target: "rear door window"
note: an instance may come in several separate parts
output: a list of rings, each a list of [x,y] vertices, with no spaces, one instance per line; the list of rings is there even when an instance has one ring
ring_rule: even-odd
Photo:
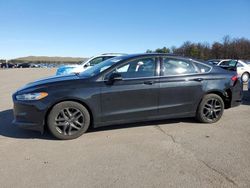
[[[203,64],[201,63],[195,63],[196,67],[198,68],[200,73],[208,73],[211,69],[211,67]]]
[[[171,58],[163,58],[163,65],[162,69],[164,77],[165,76],[172,76],[179,75],[192,74],[199,73],[198,69],[197,69],[191,61],[189,61]]]

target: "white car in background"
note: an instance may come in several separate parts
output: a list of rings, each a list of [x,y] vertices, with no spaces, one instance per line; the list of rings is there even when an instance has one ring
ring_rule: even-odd
[[[101,62],[111,58],[119,56],[125,55],[127,54],[115,53],[105,53],[107,54],[103,54],[96,56],[95,56],[91,58],[79,65],[70,65],[62,66],[57,69],[56,75],[65,75],[75,73],[80,73],[93,66]]]
[[[250,75],[250,63],[249,61],[241,60],[223,59],[225,60],[221,60],[215,65],[223,67],[236,67],[238,76],[241,77],[242,81],[245,83],[249,81]]]

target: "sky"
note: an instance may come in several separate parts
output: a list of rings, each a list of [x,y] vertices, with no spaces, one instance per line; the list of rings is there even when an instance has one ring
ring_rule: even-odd
[[[180,46],[184,41],[201,42],[208,42],[221,41],[224,35],[228,35],[232,37],[244,37],[250,39],[250,0],[139,0],[30,0],[0,0],[0,58],[8,59],[33,55],[36,56],[56,56],[89,57],[98,54],[112,52],[129,53],[139,53],[144,52],[148,49],[153,50],[160,47]]]

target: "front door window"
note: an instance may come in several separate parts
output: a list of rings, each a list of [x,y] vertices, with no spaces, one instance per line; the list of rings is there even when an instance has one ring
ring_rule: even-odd
[[[121,74],[122,78],[127,79],[132,78],[136,78],[151,77],[155,76],[155,72],[156,68],[155,58],[146,58],[144,59],[134,60],[127,63],[117,68],[112,72],[115,72]]]

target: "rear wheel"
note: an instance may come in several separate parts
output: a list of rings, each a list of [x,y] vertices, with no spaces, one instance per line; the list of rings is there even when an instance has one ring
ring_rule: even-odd
[[[246,72],[242,74],[241,78],[244,83],[248,82],[249,80],[249,74],[250,73]]]
[[[221,97],[215,94],[209,94],[204,96],[198,108],[196,118],[197,116],[198,121],[202,122],[203,123],[214,123],[218,121],[221,117],[224,111],[224,103]]]
[[[90,125],[90,116],[88,110],[82,105],[76,102],[70,101],[66,101],[57,104],[54,106],[49,114],[47,123],[50,131],[56,138],[64,140],[74,139],[80,136],[86,132]]]

